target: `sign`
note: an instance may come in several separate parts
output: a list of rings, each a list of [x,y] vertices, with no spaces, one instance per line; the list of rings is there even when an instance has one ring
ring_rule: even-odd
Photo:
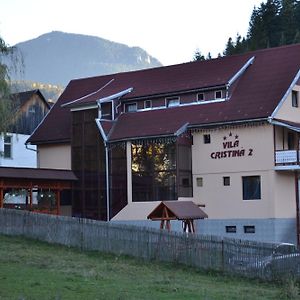
[[[239,137],[236,133],[235,136],[231,131],[228,135],[223,137],[222,148],[222,150],[214,152],[213,151],[210,155],[212,159],[221,159],[225,158],[238,157],[253,156],[253,148],[245,149],[240,145]]]

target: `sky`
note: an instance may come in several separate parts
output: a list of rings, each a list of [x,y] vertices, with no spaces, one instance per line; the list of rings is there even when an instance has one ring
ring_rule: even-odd
[[[12,46],[20,42],[32,39],[49,32],[54,31],[92,35],[128,45],[141,47],[157,59],[164,65],[176,64],[191,61],[197,48],[206,56],[209,51],[215,57],[224,50],[229,37],[235,38],[237,33],[243,36],[247,33],[250,17],[254,6],[259,7],[263,0],[145,0],[86,0],[82,1],[76,0],[0,0],[0,35],[6,43]]]

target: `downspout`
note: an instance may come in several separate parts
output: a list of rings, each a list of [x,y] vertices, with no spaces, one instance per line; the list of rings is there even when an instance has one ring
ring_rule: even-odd
[[[108,151],[108,146],[106,141],[104,141],[105,151],[106,169],[106,196],[107,214],[107,221],[110,221],[110,199],[109,182],[109,167],[108,162],[109,164],[108,158],[109,160]]]
[[[296,205],[296,225],[297,241],[297,245],[299,248],[300,242],[300,228],[299,211],[299,185],[298,174],[296,170],[295,173],[295,187]]]

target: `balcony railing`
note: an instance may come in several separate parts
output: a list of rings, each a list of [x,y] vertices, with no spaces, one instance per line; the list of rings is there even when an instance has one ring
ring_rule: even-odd
[[[281,150],[275,152],[275,164],[278,165],[284,165],[282,166],[289,165],[299,165],[299,163],[300,151],[294,150]]]

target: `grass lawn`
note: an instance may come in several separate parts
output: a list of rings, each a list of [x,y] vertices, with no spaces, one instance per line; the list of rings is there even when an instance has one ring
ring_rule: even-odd
[[[284,286],[263,283],[256,281],[223,276],[219,274],[200,271],[182,266],[176,266],[172,264],[146,262],[132,258],[115,256],[96,252],[82,252],[78,250],[17,237],[9,237],[0,235],[0,299],[36,299],[40,300],[47,299],[169,299],[240,299],[284,299],[286,295],[286,290]]]

